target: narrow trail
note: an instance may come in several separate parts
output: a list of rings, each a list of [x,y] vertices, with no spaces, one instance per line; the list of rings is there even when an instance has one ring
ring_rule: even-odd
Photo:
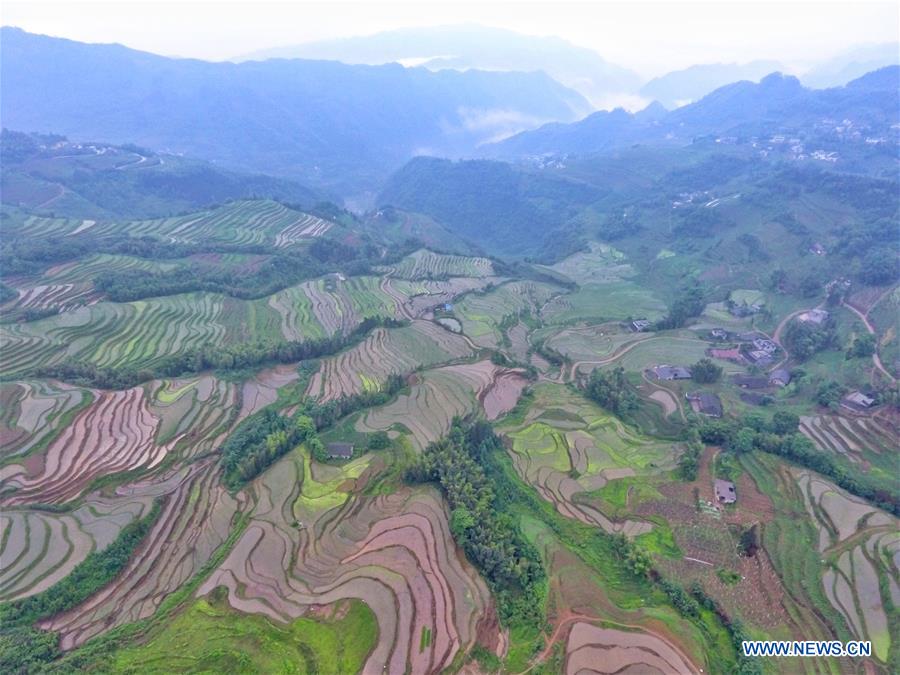
[[[876,337],[876,347],[875,351],[872,355],[872,360],[875,368],[891,382],[896,382],[896,378],[884,367],[877,350],[877,336],[875,328],[868,319],[868,313],[864,314],[854,306],[848,303],[842,301],[842,306],[854,313],[863,323],[870,334]],[[884,296],[881,296],[873,305],[873,307],[877,305]]]

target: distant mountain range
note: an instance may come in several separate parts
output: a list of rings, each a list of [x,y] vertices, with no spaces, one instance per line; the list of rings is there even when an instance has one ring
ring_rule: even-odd
[[[223,63],[167,58],[114,45],[95,45],[31,34],[15,28],[1,29],[2,75],[0,113],[6,126],[20,130],[62,133],[76,140],[99,140],[112,143],[133,142],[161,151],[191,155],[234,168],[259,171],[335,188],[345,194],[369,188],[415,154],[459,155],[472,152],[478,145],[553,120],[573,121],[590,109],[586,99],[541,72],[434,71],[397,65],[367,66],[321,61],[275,59],[263,62]]]
[[[507,30],[470,24],[393,30],[366,36],[320,41],[254,52],[238,59],[300,58],[338,60],[346,63],[377,64],[396,62],[408,65],[421,65],[432,70],[447,69],[479,69],[495,71],[543,71],[564,85],[580,92],[597,107],[603,107],[623,94],[633,94],[641,85],[641,78],[634,72],[606,61],[593,50],[582,48],[556,37],[527,36]]]
[[[900,64],[900,43],[894,43],[860,46],[841,53],[823,62],[816,65],[800,77],[806,86],[816,88],[826,88],[840,86],[860,77],[867,73],[887,66]]]
[[[745,64],[709,64],[695,65],[685,69],[671,72],[656,78],[645,84],[639,91],[640,95],[647,99],[656,101],[669,109],[677,108],[697,100],[718,88],[731,83],[745,80],[757,82],[770,73],[783,70],[783,65],[776,61],[755,61]]]
[[[758,83],[744,81],[723,86],[694,103],[661,115],[658,106],[649,113],[631,114],[623,110],[597,112],[580,121],[569,124],[548,124],[536,130],[524,132],[482,149],[486,156],[507,158],[546,154],[588,154],[636,143],[687,144],[696,136],[715,135],[755,136],[781,132],[810,131],[825,119],[849,119],[875,137],[900,121],[900,66],[889,66],[861,77],[842,87],[820,90],[805,88],[797,78],[776,73],[767,76]]]

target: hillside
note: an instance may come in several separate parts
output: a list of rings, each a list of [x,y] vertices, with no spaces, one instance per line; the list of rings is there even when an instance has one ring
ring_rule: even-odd
[[[309,207],[328,199],[324,193],[285,179],[228,171],[206,162],[155,152],[133,145],[115,146],[103,143],[74,143],[59,135],[25,134],[4,129],[0,138],[0,155],[4,164],[0,175],[3,205],[22,208],[41,215],[58,213],[80,218],[138,218],[171,215],[234,199],[264,197]]]
[[[453,155],[472,151],[478,144],[553,120],[573,120],[588,107],[583,97],[541,73],[430,71],[422,68],[406,69],[398,65],[370,66],[348,65],[336,62],[280,59],[236,64],[166,58],[116,45],[93,45],[36,35],[6,27],[2,29],[2,118],[9,128],[64,134],[77,141],[132,142],[156,151],[188,155],[230,167],[285,176],[310,184],[334,186],[347,193],[376,185],[382,176],[419,152]]]

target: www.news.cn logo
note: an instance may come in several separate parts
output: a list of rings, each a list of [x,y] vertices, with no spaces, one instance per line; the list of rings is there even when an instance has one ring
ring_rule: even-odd
[[[841,657],[862,657],[871,655],[871,643],[867,641],[852,641],[845,643],[838,641],[742,641],[742,648],[745,656],[776,657],[782,656],[791,657],[801,656],[820,657],[824,656]]]

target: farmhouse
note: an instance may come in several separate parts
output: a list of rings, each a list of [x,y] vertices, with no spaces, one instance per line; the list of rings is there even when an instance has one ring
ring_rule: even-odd
[[[842,406],[850,410],[859,411],[863,411],[873,406],[876,401],[872,398],[867,396],[859,391],[854,391],[846,396],[841,403]]]
[[[711,339],[715,340],[719,340],[723,341],[728,339],[728,333],[725,329],[721,328],[713,328],[710,332]]]
[[[829,318],[829,311],[818,309],[813,309],[802,313],[797,317],[800,322],[817,324],[818,325],[823,323]]]
[[[791,380],[791,376],[788,370],[782,368],[772,371],[769,376],[769,384],[774,386],[783,387],[787,386]]]
[[[770,354],[775,353],[778,349],[777,344],[772,340],[765,338],[757,338],[753,340],[753,345],[755,350],[763,351]]]
[[[716,479],[714,485],[716,498],[719,503],[726,504],[732,504],[736,502],[736,493],[734,484],[729,481],[718,479]]]
[[[327,444],[326,448],[329,458],[338,459],[348,459],[352,458],[354,446],[350,443],[334,442]]]
[[[709,417],[721,417],[723,412],[722,404],[717,394],[706,392],[694,392],[686,394],[686,398],[690,401],[693,411]]]
[[[824,256],[826,253],[826,251],[822,245],[818,243],[814,243],[808,249],[810,253],[819,256]]]
[[[637,332],[641,332],[645,330],[650,327],[651,323],[649,320],[643,319],[637,319],[632,321],[630,325],[633,331]]]
[[[690,370],[684,367],[665,365],[658,365],[650,369],[651,374],[658,380],[672,380],[691,379],[692,375]]]

